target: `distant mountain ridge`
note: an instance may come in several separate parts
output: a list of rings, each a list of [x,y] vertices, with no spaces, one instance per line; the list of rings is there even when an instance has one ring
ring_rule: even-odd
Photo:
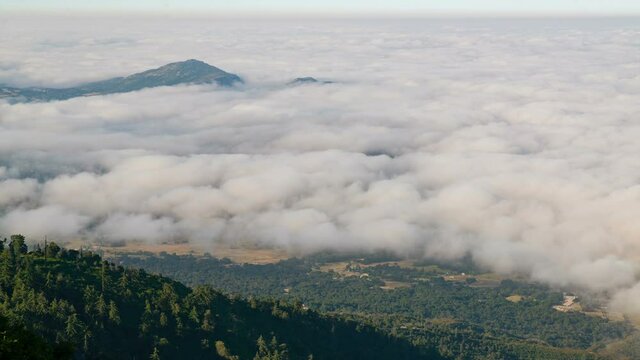
[[[118,77],[106,80],[88,83],[68,88],[51,88],[37,87],[21,88],[0,86],[0,98],[9,98],[15,101],[41,101],[64,100],[76,97],[130,92],[150,88],[164,86],[171,86],[183,84],[216,84],[227,88],[244,82],[238,75],[230,73],[199,60],[192,59],[184,61],[171,63],[160,67],[124,77]]]
[[[288,85],[293,85],[312,84],[332,84],[333,82],[334,81],[319,80],[313,77],[299,77],[289,82]]]

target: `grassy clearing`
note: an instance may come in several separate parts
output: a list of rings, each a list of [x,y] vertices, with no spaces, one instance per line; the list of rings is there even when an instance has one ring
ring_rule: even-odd
[[[516,294],[506,297],[506,300],[514,303],[518,303],[525,299],[524,298],[524,297],[520,295]]]
[[[65,246],[71,248],[89,247],[90,250],[103,254],[107,257],[118,254],[127,253],[147,252],[155,254],[159,254],[165,252],[169,254],[201,256],[208,253],[217,258],[228,258],[234,262],[238,263],[261,264],[269,264],[276,263],[289,257],[286,251],[278,249],[253,248],[249,247],[233,247],[225,245],[217,245],[213,247],[206,248],[190,243],[173,243],[155,244],[133,241],[128,242],[120,246],[102,246],[94,244],[89,245],[79,240],[66,243]]]
[[[392,281],[382,280],[384,281],[384,285],[379,287],[384,290],[393,290],[401,288],[407,288],[411,287],[411,284],[406,282]]]

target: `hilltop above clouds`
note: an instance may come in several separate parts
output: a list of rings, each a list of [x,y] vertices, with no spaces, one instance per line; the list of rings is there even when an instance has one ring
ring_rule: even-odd
[[[240,77],[198,60],[191,59],[185,61],[172,63],[153,69],[125,77],[118,77],[101,81],[87,83],[67,88],[54,88],[32,87],[23,88],[9,87],[0,87],[0,99],[7,98],[11,101],[38,101],[65,100],[77,97],[123,93],[163,86],[171,86],[189,84],[216,84],[220,86],[227,87],[243,82]]]

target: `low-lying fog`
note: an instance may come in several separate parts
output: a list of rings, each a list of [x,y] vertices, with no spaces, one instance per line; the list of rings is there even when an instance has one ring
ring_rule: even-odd
[[[636,19],[511,20],[281,21],[98,18],[58,19],[7,17],[0,19],[0,83],[16,86],[63,86],[133,73],[193,57],[244,77],[246,84],[232,91],[208,86],[183,86],[47,103],[10,104],[0,101],[0,234],[20,232],[36,240],[45,235],[60,240],[80,237],[110,241],[135,239],[153,242],[184,239],[197,244],[247,242],[282,247],[298,253],[327,249],[392,249],[398,253],[450,259],[469,255],[480,265],[502,273],[520,272],[540,281],[612,293],[615,307],[640,313],[640,156],[640,21]],[[289,80],[305,75],[336,82],[324,85],[285,86]]]

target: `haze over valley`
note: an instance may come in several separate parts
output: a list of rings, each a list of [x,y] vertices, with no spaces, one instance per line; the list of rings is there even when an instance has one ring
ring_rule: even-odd
[[[33,244],[47,239],[62,244],[113,246],[175,244],[217,256],[216,249],[271,249],[289,257],[311,258],[319,254],[386,254],[395,260],[432,261],[441,264],[466,262],[478,273],[493,273],[501,279],[513,278],[598,299],[604,308],[633,320],[640,317],[640,162],[640,21],[636,18],[552,18],[300,19],[235,19],[201,16],[85,16],[0,15],[0,235],[22,234]],[[310,300],[336,311],[343,309],[308,295]],[[305,259],[304,271],[317,270],[318,263]],[[282,293],[281,285],[255,294]],[[185,274],[184,282],[208,283]],[[244,291],[226,283],[229,291]],[[134,261],[133,265],[161,268]]]

